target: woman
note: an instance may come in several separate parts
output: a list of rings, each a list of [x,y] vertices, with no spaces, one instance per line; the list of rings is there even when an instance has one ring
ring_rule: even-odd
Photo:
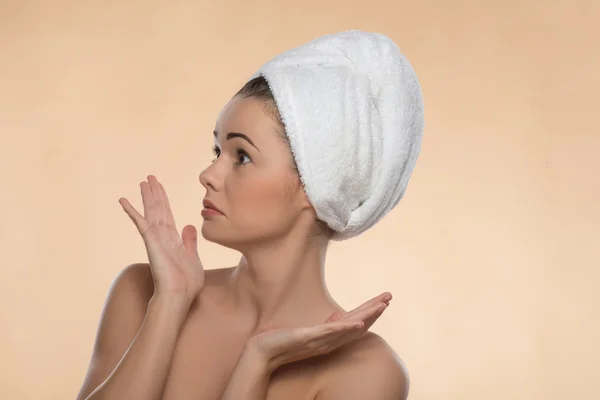
[[[343,240],[362,232],[393,208],[402,195],[400,190],[379,209],[378,217],[369,218],[353,213],[343,220],[347,229],[336,225],[344,211],[326,212],[349,184],[351,196],[360,196],[356,202],[346,195],[344,202],[356,203],[355,210],[371,200],[341,176],[344,186],[324,197],[331,199],[325,206],[314,189],[320,178],[309,179],[308,165],[326,153],[300,146],[295,128],[303,124],[292,123],[290,112],[303,113],[298,104],[287,103],[280,93],[274,70],[265,67],[238,92],[219,114],[214,132],[216,160],[199,175],[205,189],[202,234],[205,239],[239,251],[243,256],[236,267],[204,271],[197,250],[197,229],[187,224],[179,236],[164,188],[152,174],[140,184],[144,210],[143,216],[123,197],[119,201],[136,226],[146,245],[149,263],[129,265],[115,278],[104,305],[89,369],[77,399],[220,399],[224,400],[283,399],[406,399],[409,385],[407,372],[396,353],[378,336],[367,331],[390,303],[391,293],[384,292],[348,313],[330,297],[324,279],[325,257],[330,239]],[[372,164],[370,170],[385,171],[385,164]],[[368,193],[374,197],[378,193],[374,179]],[[326,37],[326,41],[347,37],[345,33]],[[403,161],[409,166],[402,176],[410,175],[411,161]],[[302,97],[298,91],[292,101]],[[380,113],[383,103],[375,111]],[[293,62],[300,67],[297,57]]]

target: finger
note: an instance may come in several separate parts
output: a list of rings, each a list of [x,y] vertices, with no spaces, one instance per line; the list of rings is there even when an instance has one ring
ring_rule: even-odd
[[[364,323],[361,321],[341,321],[339,322],[332,322],[312,327],[313,328],[309,334],[309,337],[304,338],[303,342],[310,348],[314,349],[327,347],[331,350],[336,347],[340,340],[348,335],[361,335],[364,331]]]
[[[361,320],[340,320],[338,321],[325,323],[314,326],[314,330],[311,331],[312,339],[316,339],[332,337],[339,336],[353,330],[365,327],[364,326],[364,322]]]
[[[378,296],[362,304],[362,305],[351,311],[346,313],[337,311],[331,314],[329,318],[325,322],[337,321],[345,316],[350,317],[358,312],[377,304],[378,304],[377,300],[381,300],[382,304],[388,305],[392,297],[391,293],[385,292]]]
[[[325,347],[325,352],[329,352],[336,349],[346,345],[362,337],[366,332],[368,328],[364,327],[362,328],[357,328],[350,331],[346,332],[332,340],[323,344],[323,347]]]
[[[367,331],[382,314],[387,307],[385,303],[380,303],[358,312],[355,315],[352,319],[343,319],[336,322],[330,322],[323,325],[331,325],[330,329],[321,329],[319,333],[315,332],[315,336],[309,341],[311,348],[319,349],[317,353],[327,353],[359,338]],[[349,325],[341,324],[345,321],[356,321],[356,324]]]
[[[336,347],[340,347],[357,339],[364,335],[370,328],[379,318],[388,307],[376,309],[376,311],[368,316],[363,320],[364,326],[361,328],[351,330],[345,333],[338,338],[336,342]]]
[[[182,240],[185,246],[188,250],[193,251],[199,259],[197,240],[197,232],[196,228],[192,225],[186,225],[182,231]]]
[[[392,294],[389,292],[385,292],[381,294],[377,296],[376,296],[355,309],[356,311],[362,310],[368,308],[377,303],[382,302],[387,304],[392,298]]]
[[[140,184],[142,199],[144,210],[144,217],[150,226],[156,225],[156,211],[151,189],[149,183],[143,180]]]
[[[364,326],[364,322],[360,320],[347,320],[343,321],[330,322],[296,329],[294,333],[298,342],[309,342],[325,337],[333,335],[353,329]]]
[[[147,228],[147,223],[143,216],[136,210],[126,198],[120,198],[119,201],[125,211],[134,223],[140,234],[144,235]]]
[[[347,314],[342,317],[341,320],[360,320],[366,323],[367,319],[368,319],[375,315],[384,311],[388,307],[385,303],[380,302],[373,305],[369,307],[355,312],[351,314]]]
[[[364,327],[365,331],[367,330],[378,320],[388,307],[389,306],[384,306],[386,307],[381,307],[376,309],[372,312],[367,315],[363,316],[362,320],[364,323]]]
[[[337,312],[332,313],[328,319],[324,322],[333,322],[338,320],[342,318],[344,314],[336,311]]]
[[[364,325],[364,329],[365,331],[371,328],[372,325],[380,318],[387,308],[386,306],[385,308],[381,309],[378,310],[371,315],[363,319]]]
[[[164,211],[165,215],[165,221],[168,226],[173,226],[177,230],[173,214],[171,208],[169,200],[163,185],[159,182],[157,182],[160,190],[163,202]]]
[[[159,186],[158,187],[158,182],[157,178],[153,175],[148,175],[148,181],[152,195],[156,212],[156,222],[161,225],[164,225],[166,222],[163,196]]]
[[[391,302],[392,296],[390,292],[385,292],[375,297],[364,303],[358,307],[349,312],[345,314],[345,316],[352,315],[365,309],[372,307],[373,305],[377,305],[380,301],[381,302],[388,304],[390,300]]]

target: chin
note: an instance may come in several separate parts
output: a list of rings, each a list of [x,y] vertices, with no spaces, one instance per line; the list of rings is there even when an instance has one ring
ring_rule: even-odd
[[[230,229],[225,229],[222,227],[211,226],[211,222],[209,220],[208,222],[204,222],[201,228],[201,234],[204,239],[208,241],[231,249],[236,250],[240,247],[239,238],[235,238],[231,233]]]
[[[223,225],[212,224],[212,221],[205,221],[201,228],[201,233],[204,239],[208,241],[231,249],[242,253],[250,247],[254,245],[260,245],[261,242],[268,242],[274,240],[282,234],[275,232],[266,232],[253,230],[248,227],[242,228],[237,228],[233,229]]]
[[[210,227],[211,222],[207,222],[205,221],[202,225],[200,232],[203,238],[208,241],[218,243],[220,242],[219,238],[223,234],[219,235],[219,230],[214,227]]]

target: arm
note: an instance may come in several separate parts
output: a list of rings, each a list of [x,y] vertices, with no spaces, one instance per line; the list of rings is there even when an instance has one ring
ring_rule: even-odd
[[[251,346],[247,345],[242,352],[220,400],[265,400],[267,395],[268,388],[271,375],[275,368],[267,363],[266,359],[253,349]]]
[[[317,395],[316,400],[336,400],[340,399],[355,400],[407,400],[410,385],[407,371],[402,362],[397,358],[392,358],[387,355],[369,360],[364,360],[326,378],[326,383]],[[266,400],[270,378],[275,368],[267,363],[261,355],[254,352],[247,346],[242,353],[231,376],[225,391],[219,400]]]
[[[362,336],[365,332],[383,312],[391,299],[391,294],[383,293],[344,315],[335,311],[324,323],[311,326],[296,328],[284,328],[267,330],[249,339],[238,361],[220,400],[264,400],[267,395],[270,377],[277,368],[288,363],[328,353]],[[332,396],[333,399],[345,397]],[[363,398],[372,398],[368,396]]]
[[[115,278],[106,300],[100,321],[90,365],[83,385],[76,400],[160,399],[170,365],[175,344],[189,305],[186,301],[176,297],[154,297],[153,291],[152,275],[148,264],[135,264],[126,268]]]
[[[319,392],[315,400],[337,400],[341,399],[352,400],[407,400],[410,384],[407,370],[402,362],[392,354],[388,353],[350,366],[328,377],[324,386]],[[271,375],[276,368],[268,364],[262,356],[247,346],[242,353],[226,388],[220,400],[266,400],[269,383]]]

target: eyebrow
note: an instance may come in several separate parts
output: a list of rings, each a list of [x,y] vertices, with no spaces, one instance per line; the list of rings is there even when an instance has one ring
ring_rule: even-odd
[[[247,141],[260,152],[258,148],[252,141],[248,136],[242,133],[234,132],[229,132],[226,136],[226,140],[229,140],[236,137],[241,138]],[[217,131],[215,130],[214,129],[213,134],[216,139],[217,136]]]

